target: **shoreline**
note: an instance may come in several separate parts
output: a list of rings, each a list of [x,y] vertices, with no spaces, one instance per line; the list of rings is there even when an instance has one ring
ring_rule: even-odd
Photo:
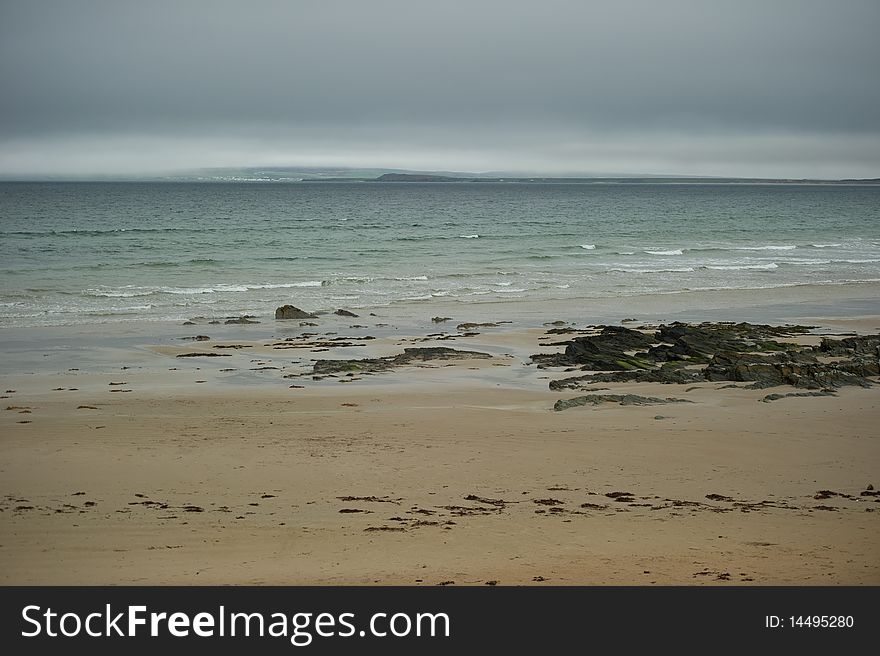
[[[572,375],[562,367],[538,368],[531,355],[552,352],[615,307],[592,305],[591,312],[569,307],[571,334],[552,334],[549,322],[568,321],[557,308],[525,308],[514,321],[495,307],[436,324],[427,317],[320,316],[315,327],[271,319],[252,325],[131,325],[102,334],[84,328],[30,330],[3,342],[10,355],[2,383],[6,410],[0,416],[3,485],[0,491],[0,581],[4,584],[273,584],[507,585],[646,584],[668,585],[877,585],[880,581],[876,499],[867,488],[880,465],[876,428],[880,421],[877,387],[842,387],[833,395],[762,400],[770,393],[799,394],[804,390],[786,385],[761,390],[711,381],[691,385],[617,381],[588,386],[591,393],[682,399],[688,402],[626,406],[609,403],[554,412],[554,403],[585,392],[550,388],[548,382]],[[728,295],[650,313],[666,299],[646,299],[639,312],[617,307],[613,324],[634,328],[689,316],[719,320],[757,316],[778,326],[813,314],[817,329],[791,343],[819,344],[820,336],[880,333],[877,298],[851,291],[836,297],[748,298],[752,310],[736,306]],[[485,353],[487,357],[413,361],[386,371],[313,377],[315,360],[390,358],[411,347]],[[458,322],[509,321],[492,326],[457,329]],[[215,355],[178,358],[190,352]]]

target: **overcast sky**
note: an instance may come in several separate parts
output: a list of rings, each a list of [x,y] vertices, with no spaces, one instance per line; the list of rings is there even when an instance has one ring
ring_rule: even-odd
[[[880,177],[880,1],[640,1],[356,1],[0,0],[0,176],[156,173],[198,167],[259,166],[343,166],[571,174],[672,174],[828,178]]]

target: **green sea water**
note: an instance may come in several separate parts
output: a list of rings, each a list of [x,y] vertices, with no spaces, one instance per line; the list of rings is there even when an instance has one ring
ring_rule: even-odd
[[[264,316],[286,302],[314,311],[412,305],[430,312],[431,305],[521,299],[529,301],[590,299],[717,289],[782,289],[802,285],[835,285],[860,281],[880,281],[880,186],[832,185],[398,183],[0,183],[0,325],[21,327],[143,320],[161,321],[249,314]]]

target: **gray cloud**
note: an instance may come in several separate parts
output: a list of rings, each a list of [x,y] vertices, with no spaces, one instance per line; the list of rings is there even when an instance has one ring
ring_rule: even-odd
[[[205,166],[317,164],[538,171],[558,173],[611,172],[835,177],[880,175],[880,85],[876,84],[880,3],[866,2],[538,2],[249,2],[21,1],[0,4],[0,173],[135,173]]]

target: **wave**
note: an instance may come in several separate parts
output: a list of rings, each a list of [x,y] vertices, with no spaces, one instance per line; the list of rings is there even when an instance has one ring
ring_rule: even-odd
[[[771,270],[779,268],[778,264],[771,262],[766,264],[733,265],[711,265],[701,266],[700,269],[721,270]]]
[[[477,234],[469,234],[467,235],[460,235],[460,238],[471,239],[479,238],[481,236]]]
[[[149,296],[165,294],[190,296],[197,295],[219,293],[239,293],[254,290],[317,287],[327,286],[328,281],[305,281],[292,283],[277,283],[237,285],[225,284],[202,287],[143,287],[127,286],[115,289],[109,288],[92,288],[81,291],[83,295],[93,297],[126,298]]]
[[[693,267],[680,267],[678,268],[645,269],[637,269],[615,268],[607,270],[607,272],[644,274],[653,273],[687,273],[696,271]]]
[[[793,250],[798,247],[795,245],[765,245],[761,246],[747,246],[735,247],[727,249],[721,249],[724,250],[737,250],[752,251],[775,250]]]
[[[274,289],[295,288],[318,287],[328,286],[331,282],[323,280],[312,280],[303,282],[271,284],[253,285],[248,285],[247,289],[253,290],[262,289]]]
[[[587,250],[595,250],[596,248],[596,244],[582,244],[581,243],[580,248]]]
[[[420,276],[399,277],[395,277],[394,280],[399,281],[427,281],[428,277],[424,275],[418,275]]]
[[[34,237],[57,236],[82,236],[86,237],[126,233],[147,234],[152,234],[174,232],[196,234],[210,232],[215,232],[223,230],[219,228],[192,228],[171,227],[167,228],[126,228],[81,230],[76,228],[65,230],[27,231],[13,231],[1,233],[7,236],[23,236]]]
[[[683,249],[672,249],[670,250],[656,250],[658,251],[644,250],[643,252],[651,255],[664,256],[683,255]]]
[[[816,243],[810,245],[815,248],[826,248],[839,247],[843,245],[840,243],[814,244]]]

